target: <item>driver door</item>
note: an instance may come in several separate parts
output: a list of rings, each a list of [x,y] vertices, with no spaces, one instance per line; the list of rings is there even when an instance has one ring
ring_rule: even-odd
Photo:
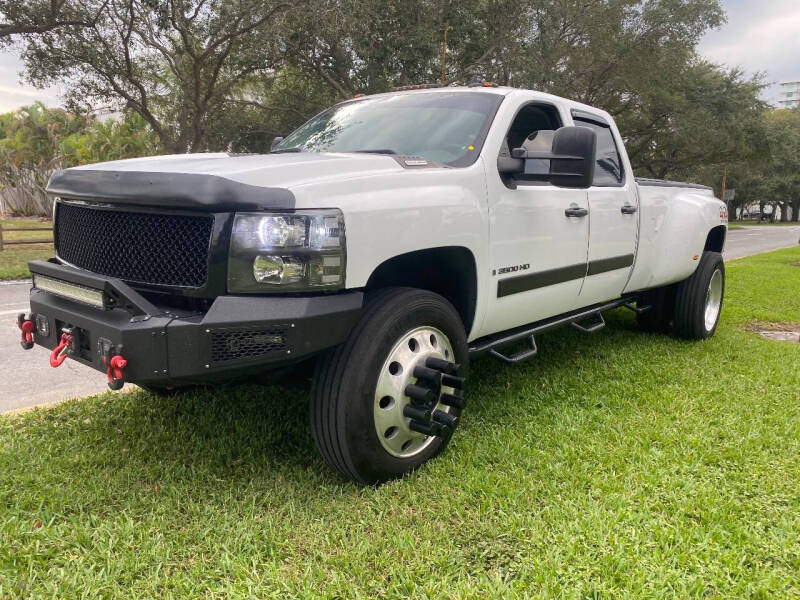
[[[495,165],[487,165],[490,223],[490,258],[492,273],[489,306],[482,330],[483,335],[508,329],[564,313],[579,307],[579,295],[586,274],[589,236],[588,199],[586,190],[558,187],[546,182],[532,180],[521,174],[511,178],[500,175]],[[547,133],[562,127],[563,117],[556,106],[540,102],[521,104],[499,152],[550,137]]]

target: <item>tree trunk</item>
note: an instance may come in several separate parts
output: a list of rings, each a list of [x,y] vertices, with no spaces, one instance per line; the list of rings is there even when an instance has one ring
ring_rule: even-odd
[[[726,202],[727,206],[728,214],[728,221],[736,221],[737,219],[736,208],[737,210],[736,203],[733,201]]]

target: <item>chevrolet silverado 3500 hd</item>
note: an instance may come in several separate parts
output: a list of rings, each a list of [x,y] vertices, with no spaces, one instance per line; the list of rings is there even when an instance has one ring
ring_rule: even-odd
[[[725,274],[721,255],[727,232],[727,210],[708,187],[635,178],[614,120],[603,110],[534,91],[484,85],[408,90],[353,99],[326,110],[277,143],[269,155],[193,154],[123,160],[68,169],[53,174],[47,192],[55,198],[55,258],[32,262],[31,313],[18,316],[23,348],[38,344],[51,350],[52,365],[73,359],[105,372],[112,390],[132,381],[156,393],[186,384],[233,380],[316,356],[310,406],[311,429],[322,457],[343,475],[362,482],[379,482],[411,471],[444,449],[462,415],[469,358],[485,352],[509,364],[536,354],[535,334],[563,324],[591,332],[603,326],[602,311],[623,306],[635,310],[641,328],[697,340],[713,336],[722,306]]]

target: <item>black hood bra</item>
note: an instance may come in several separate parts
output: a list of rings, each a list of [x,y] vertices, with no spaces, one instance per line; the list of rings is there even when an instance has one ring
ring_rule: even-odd
[[[125,204],[141,206],[198,210],[208,212],[262,210],[268,209],[291,210],[295,208],[295,197],[288,189],[272,187],[262,187],[241,183],[216,175],[203,174],[71,169],[55,171],[49,181],[46,192],[51,195],[69,199],[101,201],[111,204]]]

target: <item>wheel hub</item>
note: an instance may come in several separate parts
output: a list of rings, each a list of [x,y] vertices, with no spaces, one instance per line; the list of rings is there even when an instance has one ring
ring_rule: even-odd
[[[434,327],[419,327],[408,332],[399,339],[386,358],[379,374],[374,397],[374,421],[377,435],[384,449],[390,454],[399,458],[409,458],[423,451],[435,442],[436,436],[445,437],[450,434],[458,419],[453,413],[453,406],[460,406],[462,401],[457,392],[464,380],[455,376],[453,349],[450,341],[444,333]]]
[[[707,292],[706,297],[704,316],[704,324],[706,331],[711,331],[716,323],[721,309],[723,290],[723,278],[721,270],[717,269],[712,275]]]

